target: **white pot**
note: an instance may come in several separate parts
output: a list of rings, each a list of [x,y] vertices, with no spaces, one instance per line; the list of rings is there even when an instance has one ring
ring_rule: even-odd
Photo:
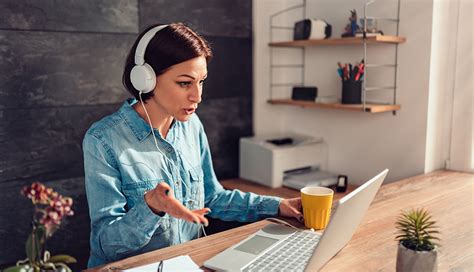
[[[417,251],[409,249],[399,243],[397,255],[396,270],[398,272],[437,272],[437,259],[438,251],[436,247],[433,251]]]

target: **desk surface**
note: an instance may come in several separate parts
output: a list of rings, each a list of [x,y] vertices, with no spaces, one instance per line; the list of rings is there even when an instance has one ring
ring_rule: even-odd
[[[387,184],[381,187],[358,229],[347,246],[343,249],[329,262],[323,267],[322,271],[395,271],[397,244],[394,238],[395,229],[394,224],[400,211],[413,208],[428,208],[440,227],[441,248],[438,263],[438,271],[470,271],[474,265],[474,217],[473,213],[474,175],[466,173],[446,171],[439,171],[418,176]],[[99,269],[88,271],[106,271],[106,267],[115,267],[123,269],[142,265],[182,255],[189,255],[198,265],[202,266],[205,260],[209,259],[230,246],[237,243],[271,222],[264,220],[178,245],[136,256],[109,264]],[[289,197],[299,196],[299,192],[284,188],[270,189],[235,179],[222,182],[227,188],[238,188],[244,191],[251,191],[263,193],[261,189],[267,194]]]

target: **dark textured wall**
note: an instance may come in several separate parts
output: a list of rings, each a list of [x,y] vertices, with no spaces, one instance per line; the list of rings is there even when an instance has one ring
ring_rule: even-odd
[[[122,68],[126,54],[140,30],[153,23],[183,22],[204,36],[211,44],[215,56],[208,68],[209,76],[198,112],[208,135],[217,175],[221,178],[238,177],[238,138],[252,134],[252,102],[251,1],[217,0],[61,0],[1,0],[0,5],[0,203],[1,210],[0,225],[0,267],[24,258],[24,243],[30,230],[31,203],[19,194],[21,187],[38,180],[66,195],[73,197],[76,214],[49,241],[48,248],[54,253],[63,253],[75,256],[80,263],[73,267],[77,270],[85,267],[89,249],[89,223],[87,203],[84,190],[83,167],[81,143],[84,133],[93,122],[115,111],[128,96],[121,84]]]

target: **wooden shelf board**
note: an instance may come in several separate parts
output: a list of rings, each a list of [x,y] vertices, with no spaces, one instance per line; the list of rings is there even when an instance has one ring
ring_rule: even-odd
[[[299,106],[305,108],[317,108],[338,109],[354,111],[364,111],[362,104],[351,104],[329,103],[319,103],[308,101],[298,101],[290,99],[273,99],[266,102],[276,105],[284,105]],[[374,104],[366,104],[366,112],[375,113],[395,111],[401,109],[400,105],[375,104]]]
[[[363,37],[348,37],[346,38],[334,38],[319,40],[299,40],[295,41],[275,42],[269,43],[270,46],[279,47],[301,47],[321,45],[344,45],[363,44]],[[392,44],[400,43],[404,43],[406,40],[406,38],[401,36],[381,35],[376,36],[367,38],[367,43],[371,44],[376,43],[394,43]]]

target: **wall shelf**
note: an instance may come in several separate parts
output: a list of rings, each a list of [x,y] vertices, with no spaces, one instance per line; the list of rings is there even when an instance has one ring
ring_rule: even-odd
[[[298,10],[302,10],[302,20],[308,17],[306,14],[307,0],[302,0],[301,4],[291,6],[270,15],[270,37],[268,45],[270,50],[269,67],[269,98],[268,103],[275,104],[298,106],[305,108],[316,108],[339,109],[374,113],[385,112],[392,112],[394,116],[401,107],[397,102],[397,80],[398,58],[398,45],[406,42],[406,37],[399,36],[400,8],[400,0],[397,0],[397,16],[388,18],[368,16],[368,7],[373,4],[377,0],[366,0],[364,7],[362,30],[356,33],[356,37],[333,38],[318,40],[292,40],[274,41],[273,30],[280,30],[293,31],[294,27],[290,25],[282,25],[273,23],[276,17],[291,11]],[[274,89],[279,87],[278,92],[289,89],[293,86],[305,86],[309,81],[305,81],[306,63],[306,48],[314,46],[337,46],[344,45],[354,46],[361,45],[363,49],[364,70],[360,98],[361,104],[319,103],[308,101],[295,101],[289,98],[281,99],[282,95],[279,95],[279,99],[274,99]],[[371,62],[368,58],[367,52],[369,44],[378,45],[390,45],[395,46],[394,63],[383,63]],[[372,72],[372,68],[379,68],[384,66],[393,70],[393,84],[385,86],[367,86],[367,81]],[[367,27],[369,19],[376,20],[383,20],[395,23],[396,31],[391,35],[375,35],[369,32]],[[299,51],[301,55],[301,63],[280,63],[274,61],[274,54],[280,54],[283,52],[273,50],[278,47],[283,47]],[[282,83],[280,78],[276,84],[274,72],[278,68],[280,75],[283,68],[293,69],[298,67],[301,78],[300,82],[293,82],[297,79]],[[373,93],[387,90],[391,90],[392,97],[383,100],[391,100],[391,103],[383,101],[379,104],[370,103],[367,98]],[[388,79],[382,81],[388,83]],[[310,85],[315,85],[312,81]],[[289,39],[287,35],[285,39]]]
[[[363,104],[352,104],[330,103],[319,103],[308,101],[301,101],[289,99],[272,99],[267,101],[269,103],[275,105],[284,105],[297,106],[305,108],[316,108],[337,109],[363,112],[376,113],[396,111],[401,109],[401,106],[396,104],[395,105],[391,104],[365,104],[365,109]]]
[[[319,40],[299,40],[295,41],[273,42],[269,43],[269,46],[276,47],[305,47],[321,45],[351,45],[358,44],[363,45],[364,41],[363,37],[350,37],[346,38],[334,38]],[[367,37],[366,42],[369,44],[384,44],[382,43],[397,44],[404,43],[406,40],[406,38],[401,36],[381,35],[371,37]]]

